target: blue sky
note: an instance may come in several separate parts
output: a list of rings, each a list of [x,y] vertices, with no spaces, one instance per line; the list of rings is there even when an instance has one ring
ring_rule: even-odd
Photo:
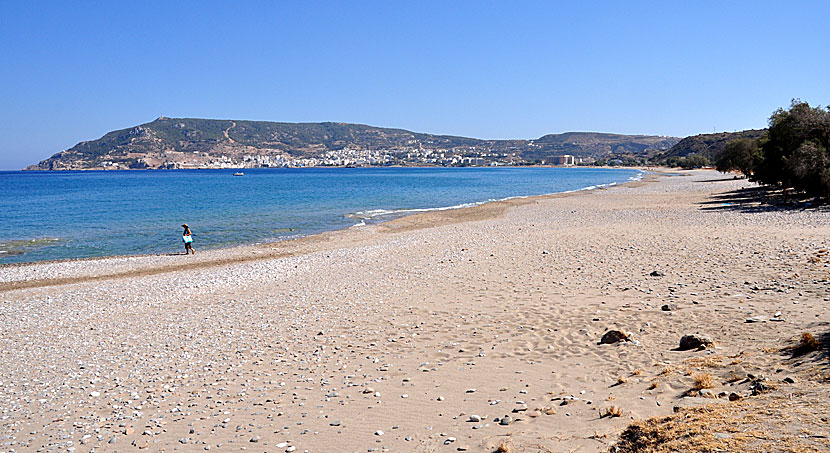
[[[293,122],[341,121],[481,138],[535,138],[548,133],[587,131],[685,136],[702,133],[764,127],[771,112],[797,98],[819,105],[830,105],[830,26],[830,2],[680,2],[384,1],[326,2],[318,1],[208,2],[36,2],[0,0],[0,169],[17,169],[112,130],[149,122],[159,116],[265,120]]]

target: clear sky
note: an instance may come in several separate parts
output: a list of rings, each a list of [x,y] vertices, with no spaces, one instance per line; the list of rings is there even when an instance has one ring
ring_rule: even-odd
[[[18,169],[107,132],[149,122],[159,116],[309,122],[338,121],[482,138],[535,138],[548,133],[587,131],[681,136],[764,127],[771,112],[798,97],[814,105],[830,105],[830,2],[826,1],[667,1],[558,2],[554,1],[264,1],[260,2],[166,1],[67,1],[57,2],[0,0],[0,169]]]

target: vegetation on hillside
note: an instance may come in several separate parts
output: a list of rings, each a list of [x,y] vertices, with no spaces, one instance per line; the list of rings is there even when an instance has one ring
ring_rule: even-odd
[[[692,155],[696,155],[712,160],[723,150],[727,143],[741,138],[756,139],[760,138],[763,134],[765,130],[746,130],[737,132],[725,132],[709,134],[701,134],[684,138],[674,145],[668,151],[657,156],[657,160],[665,160],[672,157],[683,158]]]

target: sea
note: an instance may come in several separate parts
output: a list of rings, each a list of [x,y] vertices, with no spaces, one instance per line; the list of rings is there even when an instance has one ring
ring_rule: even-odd
[[[387,220],[418,212],[459,208],[497,200],[599,188],[638,179],[645,173],[631,169],[506,167],[425,168],[330,168],[94,171],[38,172],[0,171],[0,264],[121,255],[180,253],[183,249],[181,238],[182,224],[187,223],[193,232],[194,248],[200,250],[278,241]]]

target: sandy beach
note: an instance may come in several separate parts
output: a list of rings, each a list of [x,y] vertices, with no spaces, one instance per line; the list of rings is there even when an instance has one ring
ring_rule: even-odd
[[[647,423],[667,433],[666,449],[714,451],[829,451],[830,437],[830,209],[764,207],[742,195],[751,184],[707,169],[650,175],[640,182],[598,190],[497,202],[466,209],[424,213],[387,222],[280,243],[207,251],[191,256],[174,254],[0,266],[0,452],[59,451],[215,451],[296,452],[608,451],[630,423],[660,417]],[[806,331],[825,343],[819,350],[795,355],[792,349]],[[684,334],[711,338],[705,349],[677,350]],[[599,345],[608,330],[621,330],[628,340]]]

